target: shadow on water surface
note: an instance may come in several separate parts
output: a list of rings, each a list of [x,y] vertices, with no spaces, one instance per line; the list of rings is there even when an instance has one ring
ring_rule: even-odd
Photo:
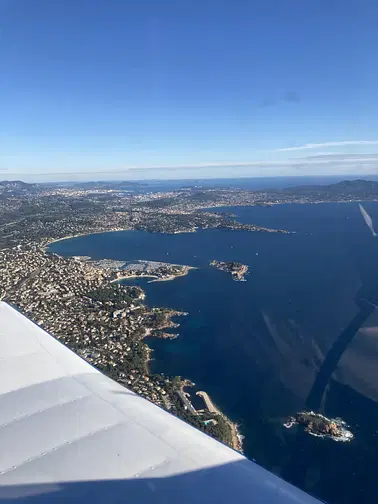
[[[348,396],[367,396],[361,403],[361,416],[367,420],[376,403],[368,399],[366,359],[370,347],[361,348],[362,327],[374,310],[377,271],[373,271],[378,265],[377,241],[365,229],[357,205],[294,205],[265,209],[245,209],[241,211],[246,221],[273,227],[296,226],[297,235],[287,235],[235,233],[210,230],[190,235],[168,236],[134,232],[87,238],[83,240],[59,245],[68,254],[96,255],[118,259],[146,258],[201,266],[186,277],[171,282],[146,285],[148,302],[158,307],[162,304],[189,312],[192,316],[181,321],[180,338],[168,343],[161,340],[153,341],[155,370],[189,377],[210,393],[216,404],[229,416],[242,424],[247,454],[303,488],[318,489],[316,493],[334,504],[374,502],[378,491],[373,468],[378,456],[366,447],[372,438],[356,428],[356,403]],[[353,442],[344,444],[317,438],[282,428],[283,418],[303,407],[319,410],[323,401],[327,416],[340,416],[350,423],[356,436]],[[247,283],[240,285],[208,267],[208,261],[215,258],[222,260],[238,260],[250,266],[251,273]],[[349,393],[339,394],[340,384],[333,376],[334,372],[350,385]],[[373,368],[369,376],[372,390],[377,386]],[[371,206],[370,213],[378,215],[378,208]]]
[[[358,393],[349,387],[331,379],[343,355],[359,331],[374,312],[378,303],[378,275],[376,269],[367,275],[366,264],[362,263],[360,272],[363,282],[354,299],[358,311],[346,327],[342,330],[324,359],[317,373],[315,380],[305,401],[305,408],[316,411],[323,410],[326,390],[328,386],[327,401],[327,409],[337,416],[343,413],[332,405],[346,403],[354,405],[358,403],[361,407],[356,409],[355,417],[361,412],[362,423],[366,423],[364,431],[368,431],[369,422],[364,422],[365,418],[377,414],[376,403]],[[358,453],[356,449],[345,451],[343,463],[344,470],[349,470],[350,480],[356,480],[352,488],[357,492],[355,498],[360,502],[373,502],[373,496],[377,496],[378,488],[375,480],[366,468],[370,468],[377,464],[378,437],[371,432],[371,444],[364,443],[364,456],[359,460],[353,457]],[[315,461],[317,457],[317,453],[321,453],[320,444],[333,441],[316,439],[317,442],[302,430],[298,430],[294,439],[290,441],[291,447],[289,460],[281,474],[294,484],[307,489],[316,487],[316,483],[308,484],[312,461],[308,459],[308,454],[311,450]],[[327,492],[334,502],[353,502],[348,485],[344,488],[336,485],[334,479],[327,482],[327,475],[322,471],[322,487],[328,488]],[[339,390],[342,388],[348,389],[348,394],[334,393],[335,389]]]
[[[317,374],[315,381],[305,402],[306,407],[313,410],[319,410],[325,389],[343,354],[346,350],[359,330],[375,310],[375,305],[378,301],[378,292],[368,300],[359,293],[356,300],[356,304],[359,305],[360,309],[345,329],[341,333],[326,356]],[[365,290],[361,289],[362,293]]]

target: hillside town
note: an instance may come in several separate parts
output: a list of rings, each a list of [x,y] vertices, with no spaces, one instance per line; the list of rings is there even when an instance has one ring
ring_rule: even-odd
[[[311,191],[300,188],[272,193],[235,190],[185,190],[156,193],[138,189],[126,183],[59,185],[28,184],[18,181],[0,182],[0,298],[12,305],[90,363],[123,385],[236,449],[241,450],[237,427],[214,407],[209,399],[200,412],[194,413],[183,390],[186,382],[179,377],[168,377],[150,372],[149,361],[153,356],[146,342],[145,337],[171,338],[177,336],[178,322],[172,322],[172,316],[182,317],[187,314],[163,308],[146,306],[144,291],[140,287],[118,283],[122,277],[151,276],[156,280],[172,279],[190,272],[189,266],[145,261],[135,261],[128,263],[96,262],[86,258],[65,258],[47,252],[49,243],[63,238],[94,233],[128,230],[168,233],[195,232],[199,229],[230,229],[236,231],[290,233],[285,230],[272,229],[238,222],[233,215],[224,211],[215,212],[214,207],[241,205],[270,205],[285,202],[316,202],[333,198],[341,202],[378,192],[375,183],[359,181],[357,185],[344,184],[333,189]],[[237,279],[243,279],[248,270],[242,264],[215,262],[214,266],[229,272]]]
[[[245,191],[202,191],[198,192],[184,191],[153,193],[132,193],[118,189],[84,189],[80,187],[55,187],[22,183],[18,182],[0,183],[0,247],[11,247],[21,244],[44,243],[63,238],[86,234],[125,230],[135,230],[173,234],[195,232],[200,229],[228,229],[239,231],[290,233],[286,230],[272,229],[252,224],[240,223],[230,214],[224,211],[220,212],[205,208],[221,206],[265,204],[264,194]]]
[[[148,307],[144,302],[145,295],[140,287],[113,282],[115,269],[96,264],[76,258],[66,258],[47,253],[43,245],[34,244],[27,246],[21,245],[0,250],[0,299],[12,305],[87,361],[124,386],[220,440],[241,451],[241,443],[235,435],[235,425],[224,417],[210,411],[205,407],[200,413],[187,408],[188,400],[182,392],[186,382],[178,377],[168,377],[150,372],[149,365],[151,351],[144,339],[148,337],[175,338],[180,324],[173,321],[171,317],[180,317],[188,314],[164,308]]]

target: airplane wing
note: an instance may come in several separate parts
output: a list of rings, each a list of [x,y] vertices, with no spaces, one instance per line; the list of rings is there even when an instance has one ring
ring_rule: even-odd
[[[239,454],[108,378],[6,303],[0,301],[0,503],[7,502],[50,503],[155,503],[160,504],[219,503],[310,504],[319,502]]]

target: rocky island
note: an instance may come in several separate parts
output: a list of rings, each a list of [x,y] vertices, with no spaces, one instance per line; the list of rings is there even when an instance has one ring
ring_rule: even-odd
[[[223,271],[231,273],[234,280],[239,281],[246,281],[245,277],[248,272],[248,266],[238,262],[232,261],[225,262],[214,260],[210,261],[210,266],[212,266]]]
[[[318,413],[311,411],[298,412],[295,416],[289,418],[284,424],[284,427],[291,428],[295,425],[300,425],[305,427],[305,432],[313,436],[334,439],[332,440],[345,442],[351,440],[354,436],[347,428],[347,424],[339,418],[330,419]]]

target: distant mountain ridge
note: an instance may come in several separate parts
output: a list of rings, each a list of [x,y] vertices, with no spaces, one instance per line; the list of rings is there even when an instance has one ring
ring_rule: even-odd
[[[287,195],[301,195],[305,196],[312,195],[326,196],[330,197],[335,196],[341,196],[364,197],[378,197],[378,181],[373,181],[361,179],[356,180],[345,180],[334,184],[326,185],[311,185],[291,187],[281,190],[280,192]]]
[[[7,193],[12,193],[16,194],[30,191],[34,191],[39,188],[38,184],[31,184],[18,180],[11,181],[7,181],[3,180],[5,181],[0,181],[0,194]]]
[[[359,198],[378,198],[378,181],[374,181],[362,179],[344,180],[336,183],[325,185],[305,185],[290,187],[282,189],[267,189],[266,193],[290,197],[295,196],[309,196],[320,199],[345,198],[349,196],[354,199]],[[80,189],[89,191],[94,190],[128,190],[149,185],[147,183],[130,181],[95,181],[48,184],[27,183],[20,180],[8,181],[4,180],[0,182],[0,194],[4,197],[15,195],[20,195],[30,193],[35,193],[46,187],[63,187]],[[201,200],[216,199],[216,191],[213,189],[210,196],[207,189],[200,190],[196,188],[190,191],[192,199]],[[225,187],[221,191],[228,191]]]
[[[74,182],[70,184],[73,187],[85,189],[110,190],[123,190],[142,186],[147,185],[139,182],[129,181],[90,181],[86,182]]]

